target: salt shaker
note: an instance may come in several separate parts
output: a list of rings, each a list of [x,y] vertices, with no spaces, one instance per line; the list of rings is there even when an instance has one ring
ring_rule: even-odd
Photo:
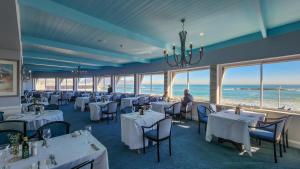
[[[37,146],[37,142],[33,142],[31,148],[31,150],[32,156],[36,156],[38,153]]]

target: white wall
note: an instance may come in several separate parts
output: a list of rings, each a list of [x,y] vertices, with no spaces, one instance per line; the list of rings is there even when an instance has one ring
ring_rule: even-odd
[[[17,61],[19,62],[18,69],[18,96],[10,96],[8,97],[4,96],[0,97],[0,111],[4,111],[5,115],[11,113],[15,113],[20,112],[20,100],[21,82],[20,71],[22,60],[21,46],[20,37],[20,28],[19,15],[17,1],[13,0],[0,0],[0,24],[1,22],[0,31],[0,59],[4,59],[8,60]]]

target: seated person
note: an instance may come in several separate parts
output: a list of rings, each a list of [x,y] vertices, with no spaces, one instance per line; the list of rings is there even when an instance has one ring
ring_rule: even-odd
[[[112,86],[110,84],[108,87],[108,91],[107,89],[108,94],[111,94],[112,92]]]
[[[181,102],[181,110],[185,111],[183,110],[185,110],[188,103],[193,101],[193,96],[190,94],[188,89],[185,89],[184,92],[184,96]]]

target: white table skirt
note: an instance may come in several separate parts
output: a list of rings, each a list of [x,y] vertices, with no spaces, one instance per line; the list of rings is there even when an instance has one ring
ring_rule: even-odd
[[[164,114],[165,112],[165,110],[164,109],[169,107],[174,103],[166,102],[151,102],[151,109],[154,111],[159,112]]]
[[[88,103],[89,103],[89,97],[77,97],[75,101],[74,108],[75,109],[77,109],[77,107],[80,107],[82,112],[85,110],[85,104]]]
[[[29,112],[22,114],[18,114],[12,115],[7,117],[6,120],[22,120],[27,121],[27,130],[35,130],[47,123],[54,121],[62,121],[64,120],[63,113],[61,110],[44,110],[46,111],[42,111],[40,115],[35,115],[34,112]]]
[[[132,101],[136,100],[140,97],[130,97],[126,98],[122,98],[121,101],[120,109],[122,110],[123,108],[132,106]]]
[[[22,112],[28,112],[28,106],[34,104],[32,103],[22,103]],[[46,106],[50,104],[47,102],[39,102],[36,104],[44,104],[42,105]]]
[[[121,138],[122,142],[129,146],[129,149],[139,149],[143,148],[143,141],[142,130],[141,126],[149,126],[162,119],[165,118],[164,114],[158,112],[150,111],[152,110],[148,111],[145,111],[145,114],[141,116],[137,112],[126,114],[122,114],[121,117]],[[146,139],[146,146],[148,145],[148,141]]]
[[[90,119],[93,121],[100,120],[102,116],[101,107],[103,107],[107,105],[107,104],[111,102],[109,101],[105,102],[97,102],[89,103],[90,111]]]
[[[233,113],[232,113],[230,109],[229,111],[225,111],[219,112],[215,114],[210,114],[208,117],[207,129],[206,134],[206,141],[211,141],[213,136],[219,137],[225,139],[234,141],[234,142],[243,144],[245,149],[250,156],[252,156],[251,149],[249,130],[248,126],[256,124],[258,117],[256,116],[265,116],[264,112],[260,114],[256,113],[249,115],[250,112],[245,113],[241,113],[241,115],[237,115]]]
[[[58,99],[62,96],[58,95],[51,95],[50,104],[54,104],[58,105]]]
[[[71,168],[82,163],[86,161],[94,160],[94,167],[92,168],[99,169],[109,169],[108,159],[108,155],[106,147],[101,144],[96,138],[90,135],[89,137],[89,142],[94,144],[100,149],[97,151],[95,150],[87,143],[85,134],[74,138],[69,134],[50,139],[48,142],[49,148],[42,148],[42,141],[38,141],[38,155],[11,163],[9,165],[11,169],[29,169],[31,165],[39,160],[41,161],[41,168],[43,168],[44,161],[49,158],[49,154],[54,154],[57,165],[55,166],[50,166],[49,169],[66,169]],[[1,162],[0,169],[3,165]]]

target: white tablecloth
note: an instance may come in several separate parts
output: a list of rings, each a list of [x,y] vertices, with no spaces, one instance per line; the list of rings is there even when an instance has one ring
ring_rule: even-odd
[[[54,104],[58,105],[58,99],[62,98],[61,97],[60,95],[51,95],[50,104]]]
[[[234,142],[243,144],[245,149],[250,156],[252,155],[251,152],[251,148],[249,130],[248,126],[257,124],[258,119],[259,119],[263,117],[264,120],[266,114],[262,113],[254,113],[248,111],[246,112],[241,112],[241,115],[238,115],[234,114],[234,110],[224,110],[226,111],[219,112],[215,114],[210,114],[208,117],[208,121],[206,135],[206,141],[211,141],[213,136],[214,136],[229,140],[234,141]]]
[[[151,102],[151,109],[154,111],[159,112],[164,114],[165,112],[165,110],[164,109],[169,107],[174,103],[166,102]]]
[[[108,158],[107,150],[105,146],[100,143],[97,139],[90,135],[89,140],[90,144],[89,145],[84,134],[77,137],[73,137],[69,134],[50,139],[48,142],[49,148],[42,148],[42,141],[38,141],[38,155],[11,163],[9,165],[11,169],[29,169],[32,164],[40,160],[41,162],[41,168],[45,167],[45,160],[49,159],[49,154],[54,154],[57,165],[55,166],[49,166],[49,169],[68,169],[73,167],[86,161],[94,160],[94,167],[92,168],[99,169],[109,169]],[[97,151],[90,146],[91,142],[99,148]],[[1,169],[3,165],[1,162],[0,167]]]
[[[75,101],[74,108],[75,109],[77,109],[77,107],[80,107],[82,112],[85,110],[85,104],[88,103],[89,103],[89,97],[77,97]]]
[[[23,120],[28,122],[27,125],[27,130],[35,130],[42,126],[43,125],[52,121],[62,121],[64,120],[63,113],[61,110],[44,110],[46,111],[42,111],[40,115],[35,115],[35,113],[33,112],[29,112],[21,114],[17,114],[13,115],[7,117],[6,120]]]
[[[149,110],[150,111],[145,111],[145,114],[141,116],[138,112],[131,113],[127,114],[122,114],[121,117],[121,138],[122,142],[129,146],[129,149],[138,149],[143,148],[143,141],[142,130],[141,126],[149,126],[162,119],[165,118],[165,115],[161,113]],[[148,141],[146,139],[146,146],[148,145]]]
[[[123,108],[132,106],[132,101],[136,100],[140,97],[130,97],[126,98],[122,98],[121,101],[120,109],[122,110]]]
[[[22,103],[22,112],[28,112],[28,106],[32,105],[34,103]],[[37,102],[37,104],[44,104],[42,105],[46,106],[50,104],[47,102]]]
[[[89,103],[90,111],[90,119],[93,121],[100,120],[102,116],[101,107],[103,107],[109,103],[111,102],[109,101],[105,102],[97,102]]]

